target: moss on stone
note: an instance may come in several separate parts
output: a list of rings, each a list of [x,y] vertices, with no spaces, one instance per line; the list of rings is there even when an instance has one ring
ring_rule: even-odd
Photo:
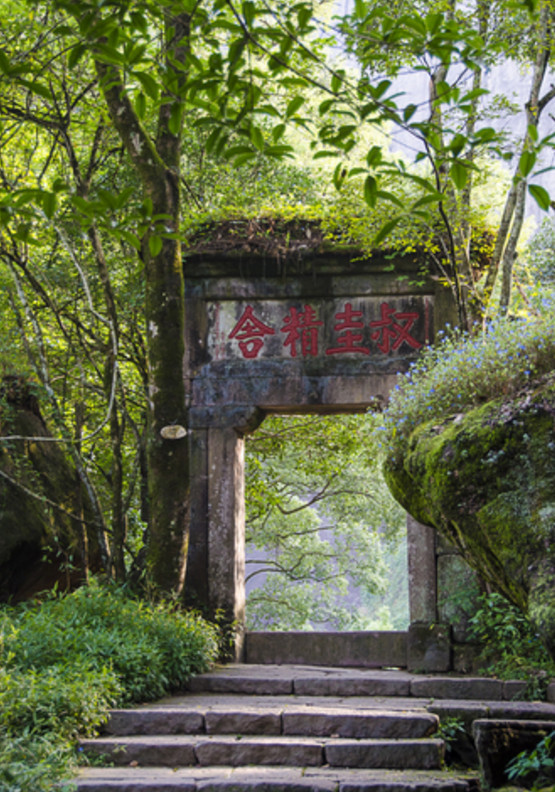
[[[548,380],[540,387],[509,399],[500,398],[437,423],[433,421],[418,426],[407,438],[403,453],[387,459],[385,467],[386,479],[396,499],[419,521],[434,527],[458,546],[466,559],[491,585],[528,613],[542,634],[551,653],[555,657],[555,463],[555,386]]]

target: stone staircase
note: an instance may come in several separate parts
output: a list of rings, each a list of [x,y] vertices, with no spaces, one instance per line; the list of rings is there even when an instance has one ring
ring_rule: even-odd
[[[83,740],[82,747],[96,765],[83,769],[76,783],[80,792],[266,792],[470,792],[479,788],[476,772],[454,773],[443,769],[444,743],[436,734],[441,717],[458,716],[470,722],[476,718],[555,716],[553,704],[530,705],[506,700],[516,690],[497,680],[415,676],[403,671],[282,666],[231,665],[193,679],[187,694],[133,709],[113,711],[105,734],[94,740]]]

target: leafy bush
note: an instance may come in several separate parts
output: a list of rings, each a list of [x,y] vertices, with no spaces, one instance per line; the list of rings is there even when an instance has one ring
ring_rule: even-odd
[[[94,583],[67,596],[51,595],[42,602],[0,608],[0,789],[4,792],[45,792],[71,774],[75,758],[73,745],[78,734],[93,734],[105,720],[111,706],[154,699],[183,687],[192,674],[206,670],[218,649],[216,630],[197,616],[181,612],[169,604],[150,604],[134,599],[121,588],[101,586]]]
[[[520,610],[511,604],[501,594],[493,593],[480,597],[480,606],[469,621],[470,629],[470,637],[476,639],[484,647],[480,658],[490,673],[505,679],[524,679],[528,682],[525,694],[526,698],[536,699],[544,697],[547,685],[551,678],[555,677],[555,664],[551,659],[529,620]]]
[[[392,458],[397,458],[407,437],[419,424],[432,420],[441,420],[447,416],[462,412],[489,400],[501,397],[511,397],[527,386],[548,375],[555,369],[555,312],[553,305],[546,301],[539,316],[514,319],[499,319],[488,326],[486,332],[473,336],[454,332],[442,335],[437,344],[424,350],[418,361],[400,381],[393,393],[386,413],[384,425],[387,449]]]
[[[509,763],[506,770],[508,778],[512,781],[516,780],[530,787],[532,791],[539,790],[545,785],[553,781],[555,766],[555,730],[539,742],[535,749],[528,751],[523,751]]]
[[[11,663],[22,669],[43,669],[61,664],[90,668],[111,670],[121,684],[120,702],[136,702],[156,698],[170,691],[182,688],[192,674],[204,669],[215,655],[217,644],[215,631],[195,615],[179,611],[166,604],[149,604],[130,597],[122,588],[93,585],[79,589],[68,597],[49,597],[40,606],[26,605],[6,612],[13,620],[16,629],[4,631],[4,657],[12,656]]]

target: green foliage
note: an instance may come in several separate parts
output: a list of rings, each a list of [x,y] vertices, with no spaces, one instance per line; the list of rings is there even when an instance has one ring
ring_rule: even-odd
[[[446,760],[448,764],[455,745],[460,739],[466,739],[467,735],[464,721],[460,718],[455,716],[451,716],[441,720],[439,728],[435,735],[438,739],[442,739],[445,744]]]
[[[526,387],[533,389],[535,382],[549,375],[555,367],[555,314],[551,301],[545,301],[540,315],[497,320],[486,327],[485,331],[477,335],[447,333],[440,337],[439,343],[424,350],[418,361],[395,388],[385,415],[385,434],[388,453],[395,459],[408,436],[418,425],[432,420],[440,422],[446,418],[464,412],[489,400],[513,396]]]
[[[92,735],[106,719],[109,707],[154,699],[181,688],[192,675],[207,669],[218,651],[215,629],[195,616],[164,603],[150,604],[136,600],[116,586],[103,587],[94,582],[67,596],[51,595],[42,602],[2,608],[0,614],[0,757],[0,788],[9,792],[29,792],[53,789],[59,780],[74,771],[75,756],[74,745],[78,735]]]
[[[504,679],[522,679],[527,681],[525,697],[529,699],[544,698],[547,685],[555,675],[555,663],[549,656],[542,642],[530,622],[520,610],[511,604],[500,594],[494,593],[480,597],[480,605],[469,621],[471,638],[475,639],[482,647],[480,660],[488,671]]]
[[[380,474],[379,461],[372,439],[372,419],[358,416],[310,417],[273,416],[267,419],[259,431],[247,439],[247,575],[248,595],[247,616],[250,629],[312,629],[327,625],[334,629],[375,629],[391,627],[389,608],[391,601],[385,599],[389,576],[388,563],[403,541],[404,515],[390,496]]]
[[[171,690],[182,688],[192,674],[204,668],[217,650],[216,634],[203,621],[190,613],[173,610],[165,604],[151,604],[131,597],[119,587],[104,587],[94,584],[82,587],[69,596],[51,596],[39,606],[24,605],[7,612],[16,629],[4,632],[3,651],[8,663],[25,671],[68,663],[92,668],[105,667],[113,673],[122,687],[118,700],[133,702],[156,698]]]
[[[530,751],[524,751],[519,754],[507,765],[506,773],[509,779],[523,784],[534,792],[537,792],[553,781],[555,770],[555,730],[541,740],[536,747]]]

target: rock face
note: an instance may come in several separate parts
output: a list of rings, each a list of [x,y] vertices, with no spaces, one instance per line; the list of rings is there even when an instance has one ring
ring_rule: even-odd
[[[51,437],[41,416],[37,400],[23,380],[12,378],[1,383],[0,436],[21,436],[29,439],[5,440],[0,443],[0,601],[24,599],[39,591],[51,588],[57,583],[64,590],[82,580],[84,557],[88,559],[89,569],[98,568],[98,546],[90,526],[91,508],[59,443],[42,441]],[[70,515],[82,516],[83,522]]]
[[[440,423],[432,421],[418,426],[408,437],[402,451],[390,455],[385,464],[386,479],[395,497],[414,518],[435,528],[458,546],[466,559],[491,585],[528,614],[543,637],[551,655],[555,656],[555,382],[552,375],[541,387],[510,399],[491,401],[462,414],[453,415]]]

